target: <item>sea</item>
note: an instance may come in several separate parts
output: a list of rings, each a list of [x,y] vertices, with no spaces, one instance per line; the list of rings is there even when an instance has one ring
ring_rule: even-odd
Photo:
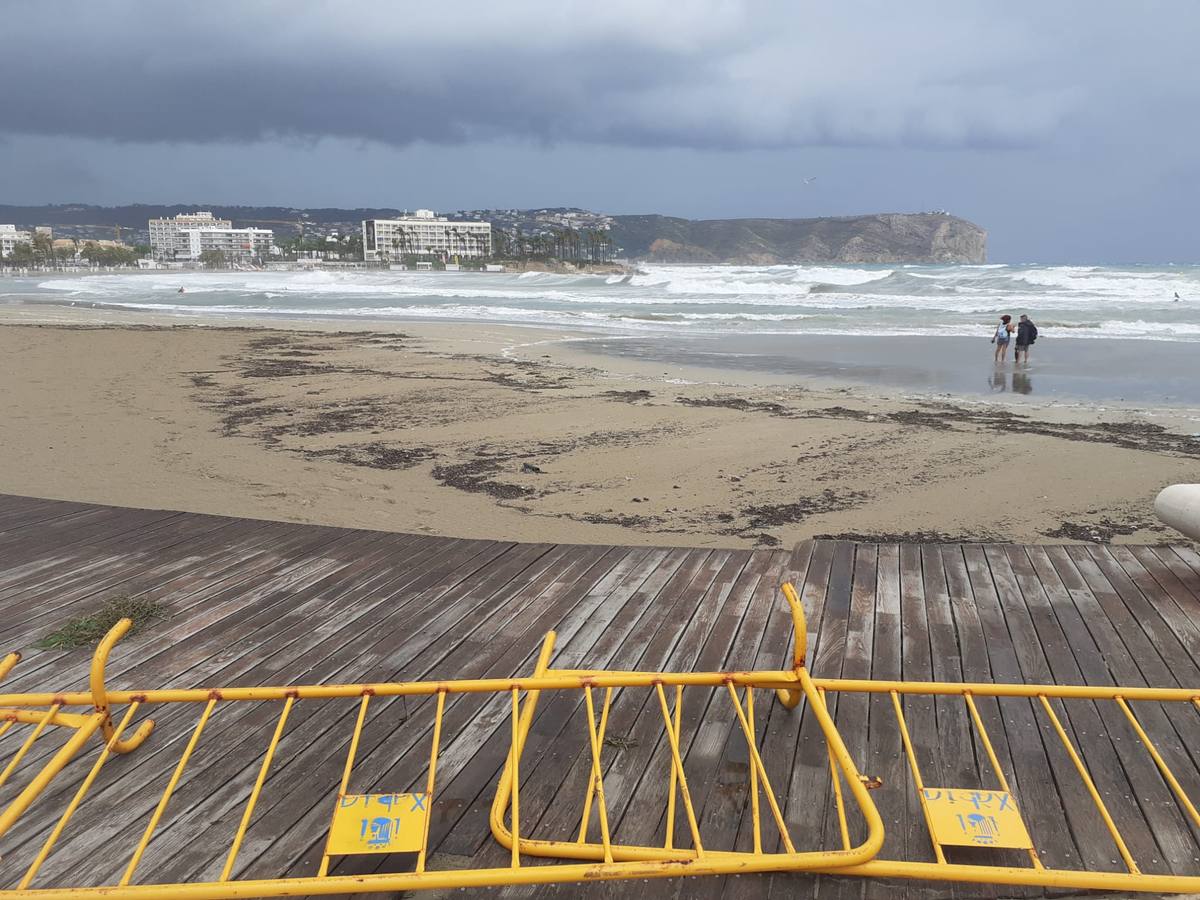
[[[1136,266],[914,265],[639,266],[632,275],[314,270],[223,272],[162,271],[0,278],[0,303],[48,303],[143,311],[189,318],[237,320],[281,317],[500,323],[568,329],[591,352],[662,362],[666,372],[692,364],[735,370],[893,384],[910,389],[963,394],[1010,393],[1200,406],[1200,265]],[[1039,341],[1019,386],[997,387],[988,342],[1002,313],[1030,315],[1039,328]]]
[[[1069,339],[1112,338],[1200,342],[1200,266],[1130,267],[1013,265],[925,266],[641,266],[633,276],[539,273],[285,271],[212,273],[178,271],[0,279],[0,301],[20,297],[208,317],[318,316],[497,322],[619,332],[677,334],[754,333],[842,335],[989,335],[999,314],[1030,314],[1045,334]]]

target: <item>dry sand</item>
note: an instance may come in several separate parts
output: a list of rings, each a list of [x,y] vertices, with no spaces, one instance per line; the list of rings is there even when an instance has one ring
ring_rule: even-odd
[[[110,324],[121,315],[78,310],[11,308],[0,311],[0,388],[4,418],[0,441],[0,492],[116,504],[380,529],[529,541],[720,546],[776,545],[820,535],[1024,541],[1176,539],[1152,519],[1151,499],[1167,483],[1194,480],[1200,443],[1189,436],[1196,424],[1160,411],[1011,408],[902,399],[847,389],[675,382],[644,367],[601,371],[551,344],[558,333],[498,326],[405,324],[386,330],[339,331],[344,323],[261,328]]]

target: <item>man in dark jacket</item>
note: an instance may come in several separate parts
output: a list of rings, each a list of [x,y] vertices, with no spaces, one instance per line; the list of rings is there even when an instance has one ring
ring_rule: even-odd
[[[1014,362],[1018,363],[1023,362],[1027,364],[1030,346],[1036,341],[1038,331],[1035,324],[1026,315],[1022,314],[1019,320],[1016,338]]]

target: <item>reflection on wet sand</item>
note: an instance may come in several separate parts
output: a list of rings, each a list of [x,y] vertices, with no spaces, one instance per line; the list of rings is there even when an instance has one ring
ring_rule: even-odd
[[[992,373],[988,380],[989,386],[993,393],[1011,392],[1027,395],[1033,393],[1033,384],[1030,375],[1024,371],[1015,371],[1008,373],[998,369]]]

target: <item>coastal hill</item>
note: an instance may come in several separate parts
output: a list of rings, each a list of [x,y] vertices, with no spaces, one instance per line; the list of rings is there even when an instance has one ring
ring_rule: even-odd
[[[503,209],[445,211],[449,218],[492,221],[494,227],[529,235],[564,229],[608,229],[620,257],[666,263],[752,264],[801,263],[980,263],[986,261],[986,231],[975,224],[947,213],[885,214],[804,219],[761,218],[694,220],[658,215],[608,215],[575,208],[544,208],[527,210]],[[103,206],[82,205],[0,206],[0,221],[24,226],[51,225],[57,235],[85,239],[119,237],[141,243],[148,242],[147,219],[205,208],[237,225],[274,228],[277,237],[293,237],[302,230],[308,236],[357,233],[364,218],[393,218],[404,213],[397,208],[293,208],[200,204]]]
[[[630,257],[665,263],[725,263],[757,265],[784,263],[981,263],[986,261],[986,231],[969,221],[943,213],[890,214],[804,219],[749,219],[689,220],[658,215],[614,216],[613,239]]]

